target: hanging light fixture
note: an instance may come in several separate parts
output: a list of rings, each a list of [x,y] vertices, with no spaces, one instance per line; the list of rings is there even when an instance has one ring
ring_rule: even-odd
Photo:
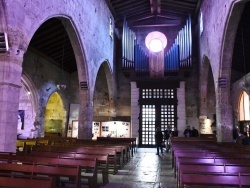
[[[166,36],[162,33],[157,31],[155,31],[150,33],[146,36],[145,41],[146,46],[150,51],[155,52],[159,52],[163,50],[166,46],[167,44],[167,40]]]
[[[63,80],[63,69],[64,61],[65,47],[66,32],[67,31],[64,31],[63,42],[62,54],[61,67],[61,80]],[[59,90],[65,90],[66,89],[66,85],[64,84],[57,84],[58,91]]]

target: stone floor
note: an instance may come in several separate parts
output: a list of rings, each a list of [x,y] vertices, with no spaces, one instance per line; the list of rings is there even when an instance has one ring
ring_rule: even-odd
[[[110,174],[109,177],[109,181],[110,181],[107,185],[103,186],[100,185],[100,188],[176,188],[176,181],[174,177],[174,173],[171,164],[171,153],[163,152],[165,153],[156,156],[156,148],[138,148],[136,154],[118,173],[114,175]]]

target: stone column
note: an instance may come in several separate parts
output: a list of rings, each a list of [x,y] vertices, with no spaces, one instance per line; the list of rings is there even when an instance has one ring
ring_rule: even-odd
[[[131,130],[131,136],[133,137],[137,137],[138,140],[139,136],[139,120],[140,106],[138,105],[139,95],[139,88],[137,88],[137,86],[136,82],[131,82]]]
[[[233,140],[232,136],[233,120],[233,114],[232,110],[231,101],[229,100],[230,94],[230,93],[229,89],[223,88],[219,88],[218,92],[216,108],[217,120],[217,131],[216,129],[217,135],[217,141],[220,142],[232,142]]]
[[[186,98],[185,89],[185,83],[186,82],[182,81],[180,83],[180,88],[177,88],[177,100],[178,98],[177,113],[178,118],[177,121],[177,128],[179,132],[179,135],[177,136],[181,137],[184,136],[182,131],[180,130],[185,130],[187,124],[186,123],[187,119],[186,118],[186,103],[185,96]]]
[[[81,139],[92,139],[92,125],[93,111],[92,100],[90,100],[89,90],[80,90],[80,102],[79,113],[78,138]]]
[[[15,152],[16,150],[17,129],[17,125],[18,119],[17,120],[18,113],[19,101],[19,97],[21,85],[21,77],[22,69],[21,65],[23,60],[23,54],[16,54],[16,56],[10,56],[6,54],[0,55],[0,136],[0,152]]]

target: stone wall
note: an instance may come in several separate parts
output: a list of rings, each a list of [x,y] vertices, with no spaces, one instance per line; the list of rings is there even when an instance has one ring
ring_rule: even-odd
[[[227,0],[223,1],[217,0],[204,0],[201,6],[201,10],[203,15],[203,32],[199,36],[198,40],[199,40],[200,51],[199,58],[200,66],[200,70],[202,70],[204,65],[203,62],[203,58],[206,57],[210,63],[215,85],[214,86],[215,90],[216,112],[216,117],[217,141],[222,142],[220,141],[228,142],[232,141],[232,128],[233,122],[231,97],[230,93],[230,89],[231,63],[233,51],[234,39],[237,30],[237,26],[243,9],[245,5],[238,2],[245,2],[247,1],[235,0]],[[225,78],[228,83],[226,87],[222,87],[218,86],[218,81],[221,77]],[[205,71],[200,71],[200,79]],[[199,83],[203,85],[207,83],[203,82]]]
[[[0,3],[1,7],[1,27],[3,31],[7,32],[9,43],[9,53],[0,58],[0,60],[7,63],[1,62],[0,70],[7,74],[16,72],[15,79],[0,79],[3,84],[2,91],[9,90],[6,82],[12,82],[17,94],[13,99],[11,109],[16,112],[18,110],[19,92],[19,86],[21,86],[21,69],[23,54],[27,51],[29,43],[38,28],[47,20],[54,17],[61,19],[64,23],[75,53],[75,57],[77,62],[79,82],[87,82],[88,86],[88,91],[79,91],[81,97],[79,103],[81,104],[80,111],[80,115],[81,119],[79,125],[81,126],[80,133],[81,137],[91,138],[92,112],[92,108],[91,104],[95,80],[99,65],[105,60],[109,61],[111,69],[113,69],[113,53],[114,43],[113,38],[109,36],[110,18],[114,24],[113,18],[105,2],[105,1],[94,0],[90,1],[86,0],[62,1],[52,1],[46,0],[42,1],[36,0],[32,1],[28,0],[18,0],[16,1],[5,1]],[[44,116],[44,110],[46,103],[46,99],[39,97],[38,106],[40,107],[38,116],[40,121]],[[49,81],[44,78],[47,84],[44,88],[38,87],[38,96],[49,97],[47,93],[41,90],[50,88],[54,83]],[[12,151],[15,147],[15,138],[3,146],[3,148],[10,148]],[[13,127],[7,131],[16,130],[17,121],[14,117],[8,119],[14,119],[8,127]],[[5,98],[1,99],[0,103],[7,102]],[[5,68],[6,66],[15,68],[13,70]],[[11,111],[4,108],[6,114]],[[38,78],[34,77],[35,83]],[[0,141],[6,142],[4,138]],[[16,131],[13,132],[16,138]],[[13,147],[8,147],[10,143]],[[62,93],[63,98],[66,95]],[[16,113],[10,113],[14,116]]]

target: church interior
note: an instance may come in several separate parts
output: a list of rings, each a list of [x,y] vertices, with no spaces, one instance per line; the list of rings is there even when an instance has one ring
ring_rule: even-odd
[[[93,187],[120,188],[145,187],[229,187],[250,187],[248,164],[249,154],[250,114],[250,36],[250,0],[131,0],[127,1],[117,0],[63,0],[59,1],[17,0],[2,0],[0,6],[0,158],[0,182],[10,182],[8,178],[15,178],[13,187],[37,185],[41,182],[46,183],[47,187]],[[38,168],[38,161],[52,164],[54,159],[57,166],[50,165],[52,174],[41,178],[36,175],[48,170],[32,169],[32,175],[28,181],[8,175],[1,175],[8,167],[6,161],[14,163],[32,161],[33,168]],[[224,177],[218,173],[215,181],[213,170],[207,174],[211,158],[221,160],[216,165],[217,169],[230,164],[245,166],[229,171],[232,182],[237,176],[241,183],[221,184],[228,175]],[[157,140],[155,134],[158,126],[163,134],[169,128],[171,138],[167,142],[171,147],[167,149],[165,133],[162,140],[164,151],[162,155],[156,156]],[[53,174],[59,166],[64,166],[66,177],[74,177],[73,185],[57,174]],[[90,167],[91,173],[76,172],[71,169],[80,169],[78,162]],[[184,133],[188,126],[198,131],[198,136]],[[207,165],[202,171],[191,171],[199,160],[199,165]],[[200,179],[205,178],[204,182],[196,180],[195,174],[200,172]],[[68,163],[78,168],[65,169]],[[191,157],[191,153],[196,157],[196,161]],[[231,156],[230,162],[225,157]],[[71,158],[80,160],[72,162]],[[49,155],[50,159],[42,159]]]

